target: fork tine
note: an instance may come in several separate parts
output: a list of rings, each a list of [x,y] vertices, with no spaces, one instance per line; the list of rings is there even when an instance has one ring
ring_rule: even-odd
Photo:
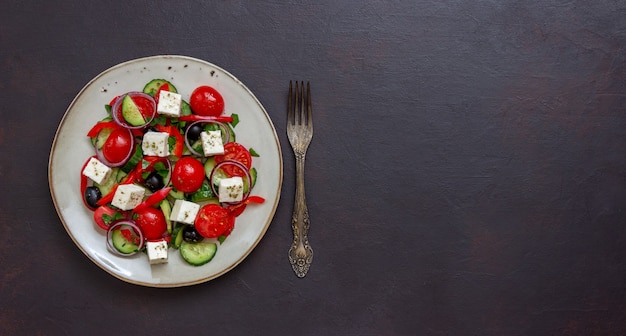
[[[301,121],[302,105],[302,88],[299,89],[298,82],[299,81],[296,81],[295,86],[295,97],[296,95],[295,102],[296,100],[295,108],[296,106],[295,113],[295,121],[294,121],[296,125],[299,125]]]
[[[288,125],[294,125],[294,111],[297,105],[297,99],[296,101],[297,91],[297,81],[296,83],[296,87],[294,92],[292,85],[292,81],[290,81],[289,86],[288,107]]]
[[[306,124],[308,125],[312,125],[312,107],[311,98],[310,87],[310,83],[311,82],[307,81],[307,86],[306,103],[307,107],[306,105],[307,112],[305,113],[307,114],[306,119]]]

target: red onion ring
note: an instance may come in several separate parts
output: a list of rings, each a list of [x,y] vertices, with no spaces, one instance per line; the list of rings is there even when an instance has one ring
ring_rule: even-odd
[[[243,170],[248,180],[249,186],[252,182],[251,175],[248,168],[244,165],[238,161],[234,160],[226,160],[217,164],[213,169],[209,177],[209,183],[212,190],[215,195],[219,198],[219,194],[214,185],[213,181],[213,177],[216,171],[223,166],[228,165],[234,165]],[[250,186],[248,189],[243,195],[241,201],[237,202],[225,202],[225,204],[234,205],[240,204],[245,201],[249,197],[251,190]]]
[[[142,92],[132,91],[120,96],[114,103],[112,107],[111,113],[113,118],[116,123],[125,128],[130,129],[140,129],[146,127],[146,125],[150,124],[156,115],[157,111],[157,106],[156,102],[153,97],[149,95]],[[134,126],[129,124],[125,121],[121,115],[121,111],[120,107],[122,103],[124,95],[129,95],[131,98],[136,97],[141,97],[149,100],[152,106],[152,112],[150,118],[147,119],[145,124],[138,126]]]
[[[205,156],[204,153],[200,153],[194,150],[192,146],[189,142],[188,133],[189,129],[196,124],[200,123],[203,124],[214,124],[221,128],[221,129],[225,135],[224,139],[223,144],[230,142],[230,132],[227,127],[227,126],[222,123],[218,121],[206,120],[200,120],[192,123],[188,125],[188,126],[185,130],[184,136],[185,144],[187,148],[190,152],[196,156],[203,157]]]
[[[111,252],[119,256],[131,256],[137,253],[143,249],[145,242],[143,234],[140,228],[133,220],[127,219],[122,219],[113,223],[109,227],[107,231],[107,246]],[[112,241],[112,234],[114,230],[124,226],[129,226],[138,234],[139,238],[139,244],[136,252],[126,254],[119,251],[113,246]]]

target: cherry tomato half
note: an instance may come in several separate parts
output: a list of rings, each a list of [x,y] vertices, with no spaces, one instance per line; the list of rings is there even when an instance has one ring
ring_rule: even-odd
[[[128,157],[133,145],[133,139],[131,133],[127,130],[123,128],[118,128],[111,132],[111,133],[105,142],[102,149],[103,154],[106,160],[112,163],[118,163],[123,161]]]
[[[229,211],[217,204],[207,204],[200,209],[196,218],[194,225],[199,234],[206,238],[216,238],[221,236],[230,234],[234,226],[235,217],[231,215]]]
[[[229,142],[224,145],[224,155],[215,155],[215,162],[218,164],[226,160],[234,160],[239,162],[243,164],[246,168],[251,169],[251,161],[252,161],[250,152],[242,145],[238,143],[234,142]],[[232,176],[237,176],[244,177],[245,173],[239,168],[233,165],[224,165],[222,168],[227,175]]]
[[[161,210],[152,207],[148,207],[143,209],[136,213],[135,223],[141,228],[143,234],[146,239],[151,240],[159,239],[163,236],[167,229],[167,226],[164,214]]]
[[[104,230],[108,230],[109,227],[117,211],[117,210],[105,205],[95,208],[94,215],[94,220],[97,225]]]
[[[224,102],[223,98],[219,92],[210,86],[199,86],[191,94],[189,103],[193,112],[196,114],[204,116],[218,116],[222,114],[224,109]]]
[[[205,177],[205,173],[203,164],[195,158],[188,156],[186,156],[177,161],[174,166],[172,173],[172,185],[178,190],[187,193],[191,193],[197,191],[201,186]]]

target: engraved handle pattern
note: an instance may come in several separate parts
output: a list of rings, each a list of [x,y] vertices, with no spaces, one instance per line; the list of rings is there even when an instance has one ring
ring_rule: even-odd
[[[296,275],[301,278],[306,275],[310,267],[313,257],[313,251],[308,240],[308,232],[310,225],[308,210],[306,203],[304,180],[304,173],[305,151],[295,153],[296,161],[296,187],[294,209],[292,220],[293,242],[289,250],[289,260]]]

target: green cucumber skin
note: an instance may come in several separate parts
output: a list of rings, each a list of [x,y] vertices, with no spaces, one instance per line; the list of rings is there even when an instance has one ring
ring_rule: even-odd
[[[185,199],[185,195],[184,192],[173,189],[172,188],[168,195],[169,196],[170,196],[174,199],[178,199],[183,200]]]
[[[122,166],[121,170],[126,173],[130,173],[137,165],[143,157],[143,151],[141,146],[137,145],[136,144],[135,149],[135,150],[133,154],[127,163],[123,166]]]
[[[119,229],[114,229],[111,236],[111,241],[116,250],[124,254],[129,254],[133,253],[137,251],[138,247],[137,245],[130,242],[124,237]]]
[[[98,134],[95,139],[95,146],[99,149],[101,150],[109,136],[112,132],[112,128],[103,128]]]
[[[110,192],[117,181],[117,176],[119,169],[117,168],[112,168],[112,170],[111,174],[108,179],[104,180],[102,184],[94,183],[94,186],[98,188],[100,191],[102,195],[106,195]]]
[[[201,266],[211,261],[215,255],[217,251],[217,244],[212,242],[201,242],[195,243],[183,242],[180,247],[181,255],[185,261],[191,265],[196,266]]]
[[[173,230],[172,236],[173,238],[172,243],[172,247],[176,249],[180,249],[182,242],[183,244],[183,229],[185,224],[178,224]]]
[[[159,206],[164,215],[166,223],[166,225],[168,233],[172,233],[172,223],[170,219],[171,211],[171,205],[167,199],[165,199],[160,202]]]
[[[161,86],[166,83],[168,84],[170,93],[171,92],[178,93],[178,92],[175,86],[170,82],[164,79],[153,79],[144,86],[143,91],[145,93],[153,97],[157,94],[156,93]]]
[[[127,94],[124,97],[122,103],[122,116],[126,122],[133,126],[140,126],[146,123],[146,121],[133,100],[131,96]]]

